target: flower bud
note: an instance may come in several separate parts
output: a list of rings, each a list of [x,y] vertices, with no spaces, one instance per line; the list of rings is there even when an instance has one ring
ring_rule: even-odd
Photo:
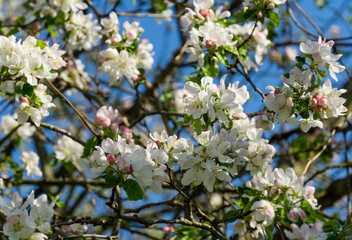
[[[112,165],[116,163],[116,157],[112,154],[108,154],[107,157],[107,159],[110,165]]]
[[[261,12],[259,12],[258,14],[257,12],[257,17],[260,18],[264,17],[263,16]]]
[[[207,18],[209,15],[209,11],[205,10],[199,10],[199,12],[203,17]]]
[[[114,34],[112,35],[110,41],[111,39],[111,43],[117,43],[121,41],[122,40],[120,34]]]
[[[268,5],[268,6],[270,9],[274,9],[275,8],[275,4],[272,2],[271,1]]]
[[[29,103],[29,101],[27,97],[22,97],[21,99],[21,103]]]

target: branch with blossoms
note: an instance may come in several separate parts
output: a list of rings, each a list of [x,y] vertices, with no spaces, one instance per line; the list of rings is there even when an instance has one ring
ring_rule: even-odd
[[[0,141],[0,239],[20,240],[65,239],[120,239],[124,238],[171,239],[349,239],[352,235],[350,204],[350,171],[348,135],[350,110],[344,95],[347,90],[334,88],[328,76],[337,81],[345,71],[339,52],[344,43],[326,39],[324,33],[298,3],[284,0],[244,0],[241,5],[235,1],[230,6],[209,0],[197,0],[192,3],[172,1],[135,1],[130,12],[121,12],[121,1],[96,3],[91,1],[35,0],[3,5],[0,33],[0,92],[2,98],[0,131],[3,136]],[[122,21],[126,16],[135,18],[150,17],[176,25],[180,44],[169,57],[166,50],[152,44],[153,38],[146,40],[142,21]],[[299,42],[300,55],[294,48],[285,49],[287,57],[271,51],[287,44],[298,45],[298,39],[284,40],[279,33],[286,33],[288,26],[298,33],[302,31],[315,37],[308,28],[302,26],[295,17],[301,14],[321,36]],[[285,70],[277,86],[266,86],[267,93],[255,78],[263,74],[267,56]],[[345,168],[346,178],[330,180],[332,185],[321,188],[310,180],[320,181],[331,170]],[[347,214],[331,219],[328,207],[347,195]],[[343,154],[343,164],[325,165]],[[345,118],[335,127],[328,124],[335,118]],[[284,128],[293,128],[298,125],[299,129],[280,132]],[[251,95],[254,91],[260,95],[260,101]],[[342,184],[348,180],[347,191]],[[287,3],[286,11],[279,7]],[[344,133],[343,139],[339,138],[339,131]]]

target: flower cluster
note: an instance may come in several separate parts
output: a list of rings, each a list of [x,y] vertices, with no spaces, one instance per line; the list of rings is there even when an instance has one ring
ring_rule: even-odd
[[[269,46],[271,45],[271,41],[267,39],[268,35],[268,29],[262,23],[258,22],[257,24],[251,23],[246,23],[242,25],[236,24],[230,25],[228,28],[231,33],[235,35],[240,36],[244,39],[247,39],[248,50],[253,50],[254,54],[254,62],[250,59],[249,55],[243,60],[243,64],[246,69],[249,70],[253,67],[257,72],[258,68],[257,65],[262,65],[263,55],[265,55],[268,51]]]
[[[151,188],[153,192],[160,194],[162,193],[161,183],[166,180],[165,172],[166,168],[167,158],[165,159],[165,154],[160,153],[156,154],[154,152],[153,143],[148,143],[147,150],[135,144],[131,140],[128,144],[126,139],[119,136],[117,142],[109,138],[102,141],[101,147],[97,146],[95,151],[93,153],[93,160],[91,166],[91,170],[90,177],[98,177],[107,170],[107,168],[116,172],[117,176],[123,176],[125,181],[129,177],[134,177],[142,189]]]
[[[50,232],[51,226],[50,222],[54,215],[54,211],[53,208],[56,202],[49,203],[46,195],[44,194],[35,199],[34,195],[34,191],[32,191],[24,203],[22,197],[16,192],[12,195],[11,202],[8,202],[7,200],[0,196],[0,208],[6,216],[6,220],[3,227],[4,234],[8,237],[9,240],[32,239],[43,240],[48,238],[45,234]]]
[[[283,83],[283,87],[266,87],[271,90],[264,101],[269,112],[274,113],[278,124],[288,123],[301,126],[302,130],[306,132],[312,127],[324,127],[320,120],[345,115],[347,108],[343,105],[346,100],[340,96],[347,90],[333,88],[328,78],[321,86],[322,78],[326,76],[326,72],[320,68],[326,67],[329,71],[332,77],[337,80],[336,74],[344,70],[344,67],[338,64],[337,61],[343,54],[335,55],[330,52],[333,45],[333,40],[326,43],[320,37],[317,43],[308,40],[300,45],[300,49],[305,55],[305,57],[295,57],[299,61],[294,68],[288,73],[281,77]],[[294,122],[300,116],[301,118]],[[308,58],[308,64],[306,61]]]
[[[184,93],[185,113],[191,115],[193,119],[197,119],[201,118],[203,114],[208,114],[212,122],[217,119],[221,122],[226,122],[230,119],[237,117],[238,118],[247,117],[243,113],[242,105],[249,99],[249,95],[245,86],[238,88],[238,83],[230,84],[226,89],[225,82],[226,75],[221,78],[219,87],[213,83],[213,78],[209,77],[205,77],[201,79],[201,85],[190,81],[186,82],[185,86],[186,94]]]
[[[71,162],[73,165],[81,170],[84,170],[88,168],[88,163],[89,165],[88,159],[80,157],[83,155],[84,146],[75,141],[71,138],[67,136],[63,136],[62,138],[58,140],[56,144],[54,146],[54,150],[56,158],[57,159],[61,161]]]
[[[56,106],[52,101],[52,97],[46,93],[47,88],[44,84],[39,84],[34,88],[29,85],[24,84],[22,90],[22,94],[26,96],[21,98],[21,103],[15,111],[15,117],[19,124],[24,124],[30,118],[33,123],[39,128],[42,117],[50,115],[48,109]]]
[[[292,228],[292,232],[285,231],[286,236],[290,239],[311,239],[307,236],[319,236],[314,234],[322,233],[322,223],[318,220],[307,219],[307,216],[313,212],[319,208],[317,200],[314,196],[315,189],[310,182],[304,186],[304,176],[297,177],[292,167],[285,170],[276,167],[273,171],[272,166],[267,166],[261,171],[256,173],[251,180],[246,183],[248,189],[245,188],[240,191],[238,197],[245,200],[245,203],[252,200],[251,211],[253,212],[244,219],[237,222],[234,227],[234,232],[242,236],[258,238],[263,233],[264,229],[272,225],[276,216],[287,216],[282,219],[284,226]],[[309,224],[316,223],[310,228]],[[300,226],[303,231],[298,231]]]
[[[68,32],[68,36],[66,40],[67,42],[67,48],[70,50],[91,50],[93,46],[96,46],[98,41],[101,37],[99,33],[101,27],[97,25],[98,21],[94,19],[92,22],[93,14],[85,14],[81,11],[73,13],[71,19],[67,22],[65,26]]]
[[[0,126],[0,132],[6,134],[8,134],[15,129],[17,134],[21,139],[25,141],[29,139],[34,133],[36,129],[32,124],[28,122],[23,124],[24,125],[18,126],[20,125],[13,116],[9,115],[4,115],[3,117],[2,115]]]
[[[143,28],[140,27],[138,22],[134,22],[130,23],[126,21],[123,24],[124,32],[121,36],[118,31],[119,27],[118,26],[119,22],[115,12],[112,12],[107,19],[102,19],[102,24],[104,28],[103,32],[107,35],[108,40],[105,42],[109,44],[108,48],[100,53],[103,59],[103,63],[101,67],[101,73],[109,73],[110,77],[110,84],[112,84],[124,76],[127,78],[135,80],[141,80],[144,78],[145,70],[151,68],[154,62],[152,51],[153,45],[146,39],[139,39],[139,36],[143,33]]]
[[[55,78],[58,74],[54,72],[67,64],[61,57],[65,52],[58,49],[59,44],[54,44],[51,48],[45,43],[33,37],[29,36],[21,43],[21,40],[16,42],[15,36],[5,37],[0,35],[0,47],[1,51],[0,55],[1,69],[1,75],[6,79],[14,80],[22,78],[26,82],[35,87],[38,83],[38,79],[46,78],[51,79]]]

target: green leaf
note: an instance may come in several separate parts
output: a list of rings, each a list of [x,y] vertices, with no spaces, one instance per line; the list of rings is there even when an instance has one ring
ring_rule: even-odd
[[[185,115],[184,118],[183,124],[186,125],[187,125],[191,122],[192,118],[191,115]]]
[[[224,66],[229,67],[229,64],[228,59],[225,54],[221,54],[221,53],[217,51],[216,53],[215,51],[215,54],[219,60]]]
[[[53,29],[51,25],[50,24],[47,28],[47,30],[51,35],[56,37],[57,36],[58,36],[57,32]]]
[[[8,36],[14,35],[19,32],[19,28],[17,27],[16,27],[12,29],[7,33],[7,37]]]
[[[22,88],[21,92],[24,97],[32,98],[30,97],[32,97],[34,93],[34,88],[35,90],[34,86],[31,85],[27,83],[25,83]]]
[[[57,207],[63,208],[65,205],[65,203],[63,202],[57,202],[55,203]]]
[[[5,97],[6,96],[0,89],[0,95],[1,95]]]
[[[82,156],[82,158],[86,158],[92,155],[92,154],[94,150],[96,145],[98,145],[98,140],[94,135],[92,138],[88,139],[88,141],[86,142]]]
[[[106,185],[107,188],[113,188],[120,184],[122,182],[123,178],[121,175],[117,176],[113,175],[106,175],[104,178]]]
[[[274,229],[274,225],[272,224],[267,227],[265,229],[266,234],[269,240],[272,240],[273,239]]]
[[[269,14],[269,18],[276,28],[279,28],[280,22],[280,18],[279,14],[273,11],[270,11]]]
[[[63,161],[65,162],[62,162],[63,167],[67,170],[68,173],[71,174],[74,172],[75,168],[75,165],[74,167],[73,163],[67,161]]]
[[[323,225],[323,228],[324,232],[333,232],[334,234],[338,233],[341,226],[338,220],[334,219],[332,219],[328,221]]]
[[[199,136],[200,135],[202,131],[202,127],[201,120],[199,119],[193,119],[192,123],[192,127],[196,132]]]
[[[40,47],[40,49],[43,49],[48,46],[47,43],[43,42],[45,41],[37,40],[36,46],[34,47]]]
[[[302,63],[304,64],[305,62],[305,57],[297,56],[295,57],[297,58],[295,58],[297,62]]]
[[[143,199],[144,193],[140,186],[139,185],[135,180],[131,179],[128,179],[122,183],[122,186],[125,191],[127,195],[129,200],[136,201],[142,199]]]
[[[300,116],[304,119],[308,119],[309,117],[309,113],[307,109],[304,109],[304,110],[300,112]]]
[[[236,55],[239,55],[239,53],[236,47],[237,46],[226,46],[228,45],[224,46],[224,49]]]
[[[27,18],[18,16],[17,18],[16,16],[15,23],[17,25],[21,25],[25,23],[26,19]]]
[[[55,25],[59,26],[60,25],[64,25],[66,21],[66,13],[62,12],[64,11],[59,10],[55,19]]]
[[[219,68],[217,63],[213,61],[212,62],[212,63],[207,65],[205,68],[206,77],[207,76],[209,76],[215,78],[217,75],[218,77],[219,72]]]

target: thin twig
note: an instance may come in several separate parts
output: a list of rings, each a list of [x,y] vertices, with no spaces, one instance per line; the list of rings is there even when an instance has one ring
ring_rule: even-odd
[[[50,86],[60,97],[64,99],[67,103],[77,114],[83,122],[94,135],[98,137],[100,135],[91,127],[89,122],[84,115],[80,112],[76,108],[60,91],[56,88],[50,80],[46,79],[45,79],[46,81]]]
[[[86,143],[82,140],[74,136],[69,132],[64,129],[62,129],[53,125],[48,124],[43,122],[41,122],[40,125],[41,127],[57,132],[67,136],[71,138],[75,141],[79,143],[84,146],[85,144]]]

